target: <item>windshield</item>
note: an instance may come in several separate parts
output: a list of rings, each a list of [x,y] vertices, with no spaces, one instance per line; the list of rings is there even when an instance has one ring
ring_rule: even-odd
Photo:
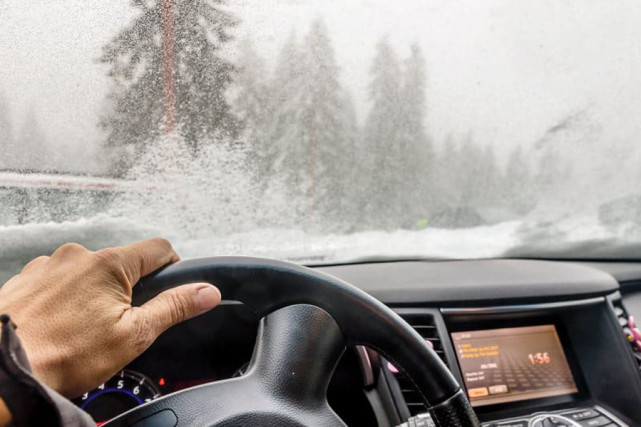
[[[92,249],[156,235],[169,238],[184,257],[219,255],[258,255],[307,262],[334,262],[376,257],[408,258],[419,257],[452,258],[502,257],[641,258],[641,145],[638,140],[641,130],[641,3],[600,1],[290,0],[64,0],[1,0],[0,5],[0,257],[4,270],[13,270],[33,256],[48,253],[63,242],[76,241]]]

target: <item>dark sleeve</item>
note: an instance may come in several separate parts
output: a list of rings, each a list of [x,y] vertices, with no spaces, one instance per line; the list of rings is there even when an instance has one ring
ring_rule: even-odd
[[[0,318],[2,325],[0,340],[0,396],[4,401],[12,415],[12,425],[19,426],[60,426],[95,427],[95,423],[90,416],[79,409],[71,402],[33,377],[27,357],[8,315],[2,314]]]

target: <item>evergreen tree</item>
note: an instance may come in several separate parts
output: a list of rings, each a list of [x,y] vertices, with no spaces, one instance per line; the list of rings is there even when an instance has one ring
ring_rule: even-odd
[[[534,206],[533,195],[533,184],[531,180],[531,175],[528,164],[523,154],[521,147],[519,146],[512,151],[507,162],[505,177],[505,191],[504,189],[505,204],[516,213],[521,215],[526,213]]]
[[[434,205],[431,210],[433,214],[438,214],[448,208],[460,205],[462,198],[461,190],[463,186],[462,181],[463,173],[460,167],[460,151],[454,136],[449,134],[443,144],[443,148],[435,157],[435,163],[433,169],[433,191]]]
[[[375,57],[370,72],[372,78],[369,89],[372,106],[365,124],[364,136],[369,152],[368,172],[370,179],[370,186],[366,190],[371,196],[365,211],[368,217],[370,226],[377,228],[393,229],[402,226],[404,216],[403,207],[401,203],[402,196],[399,192],[401,179],[400,171],[403,166],[400,160],[401,144],[399,133],[400,115],[403,110],[400,99],[402,74],[400,65],[395,52],[387,39],[382,39],[377,45]]]
[[[112,114],[103,120],[103,125],[109,133],[108,145],[112,147],[135,146],[137,151],[162,132],[163,120],[163,51],[168,52],[174,59],[172,78],[175,84],[176,127],[194,153],[198,151],[201,140],[213,140],[233,134],[237,129],[237,123],[231,113],[226,96],[226,92],[232,80],[234,67],[221,53],[224,44],[230,40],[229,30],[236,24],[235,18],[222,7],[225,0],[188,0],[180,1],[162,0],[132,0],[132,4],[141,14],[104,48],[101,62],[110,65],[109,75],[114,83]],[[173,36],[168,46],[163,46],[164,16],[166,5],[171,5],[173,20]]]
[[[344,90],[339,81],[339,70],[332,45],[326,28],[322,21],[315,21],[305,41],[306,59],[304,101],[306,108],[304,120],[307,128],[307,136],[309,140],[309,171],[310,179],[309,198],[314,210],[333,223],[342,220],[346,214],[347,192],[349,185],[349,173],[353,164],[350,160],[354,152],[355,124],[354,108],[349,94]]]
[[[238,119],[242,130],[242,137],[246,144],[246,158],[259,182],[263,182],[268,175],[262,161],[264,152],[269,146],[265,133],[267,122],[271,119],[270,108],[272,102],[267,75],[267,68],[264,60],[255,49],[253,44],[249,38],[245,38],[239,45],[239,57],[237,67],[237,72],[234,86],[236,91],[233,103],[233,112]]]
[[[553,147],[544,151],[538,163],[538,170],[535,177],[536,187],[536,195],[538,199],[553,197],[557,197],[553,193],[558,191],[571,175],[570,170],[570,166]]]
[[[501,195],[500,191],[504,178],[497,164],[495,152],[491,145],[481,146],[469,134],[462,143],[457,143],[452,136],[448,137],[441,153],[435,157],[437,162],[432,166],[435,173],[434,186],[436,196],[433,201],[432,215],[440,225],[459,227],[480,225],[485,220],[493,221],[500,220],[499,204],[501,200]]]
[[[279,57],[271,90],[270,119],[265,128],[266,141],[270,143],[263,152],[264,164],[279,185],[284,185],[291,196],[290,206],[298,216],[303,216],[313,223],[336,224],[346,219],[349,182],[356,134],[355,114],[351,98],[339,83],[339,73],[330,39],[322,22],[316,21],[301,46],[297,44],[294,36],[290,37]]]
[[[403,85],[401,89],[401,98],[400,105],[402,109],[398,130],[400,138],[400,157],[403,167],[400,172],[402,172],[401,199],[406,224],[413,225],[419,219],[426,216],[430,207],[432,172],[433,150],[425,128],[426,106],[426,66],[424,57],[418,45],[412,45],[411,53],[404,63]]]
[[[494,207],[499,201],[499,186],[502,179],[502,175],[497,163],[496,156],[493,145],[487,144],[482,149],[481,156],[479,159],[479,164],[477,180],[477,195],[474,205],[484,207]]]
[[[304,88],[303,74],[304,70],[303,64],[304,56],[293,32],[283,47],[278,57],[273,78],[270,89],[270,101],[268,105],[269,117],[265,122],[261,132],[266,136],[261,140],[267,143],[259,146],[261,176],[269,177],[272,185],[291,189],[295,188],[301,177],[297,171],[302,171],[304,167],[301,163],[307,157],[302,142],[305,130],[303,120],[302,95]],[[295,212],[303,208],[291,206]]]
[[[250,140],[257,134],[261,125],[265,118],[269,97],[268,86],[266,77],[267,73],[266,65],[264,60],[255,49],[254,45],[249,38],[245,38],[239,45],[239,60],[235,82],[237,93],[233,105],[233,110],[241,125],[244,130],[245,136]]]
[[[462,191],[461,206],[474,209],[485,208],[491,208],[498,202],[498,184],[501,179],[500,172],[498,168],[494,151],[491,145],[482,146],[473,140],[469,135],[462,145],[459,154],[460,161],[459,166],[459,171],[463,176],[461,193]]]
[[[474,140],[470,134],[466,138],[461,145],[458,155],[458,170],[461,175],[460,190],[461,198],[459,201],[459,207],[470,208],[477,205],[480,197],[479,193],[484,191],[479,180],[483,179],[484,167],[483,163],[484,159],[483,150]]]

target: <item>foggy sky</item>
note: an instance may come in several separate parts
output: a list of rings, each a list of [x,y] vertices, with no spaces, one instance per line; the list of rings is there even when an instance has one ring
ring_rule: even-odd
[[[518,144],[533,145],[550,128],[577,111],[587,111],[602,135],[604,144],[612,142],[634,144],[641,127],[641,1],[535,0],[514,1],[446,0],[230,0],[229,7],[244,21],[236,31],[239,38],[249,34],[266,57],[274,57],[283,40],[294,31],[301,37],[307,32],[310,21],[322,16],[333,39],[344,84],[356,98],[361,118],[367,108],[368,72],[375,45],[385,34],[404,57],[414,41],[422,47],[428,66],[428,127],[435,139],[442,142],[449,133],[461,138],[470,133],[477,141],[507,148]],[[128,0],[5,0],[0,3],[0,90],[10,102],[17,129],[28,109],[34,106],[52,145],[65,146],[91,160],[104,136],[96,128],[109,89],[104,67],[97,63],[101,47],[133,16]]]

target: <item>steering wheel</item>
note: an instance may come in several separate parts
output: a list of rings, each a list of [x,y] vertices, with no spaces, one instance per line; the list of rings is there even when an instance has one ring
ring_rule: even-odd
[[[186,283],[209,282],[218,286],[225,299],[241,302],[262,317],[253,356],[247,372],[241,377],[206,384],[175,392],[128,411],[105,425],[111,426],[185,426],[189,425],[228,426],[345,426],[343,422],[329,407],[326,397],[327,388],[335,367],[346,345],[365,345],[377,351],[411,378],[437,426],[478,426],[479,422],[464,393],[446,366],[418,333],[389,308],[371,296],[351,285],[329,275],[294,264],[266,259],[242,257],[217,257],[182,261],[160,270],[140,281],[138,295],[144,301],[171,287]]]

